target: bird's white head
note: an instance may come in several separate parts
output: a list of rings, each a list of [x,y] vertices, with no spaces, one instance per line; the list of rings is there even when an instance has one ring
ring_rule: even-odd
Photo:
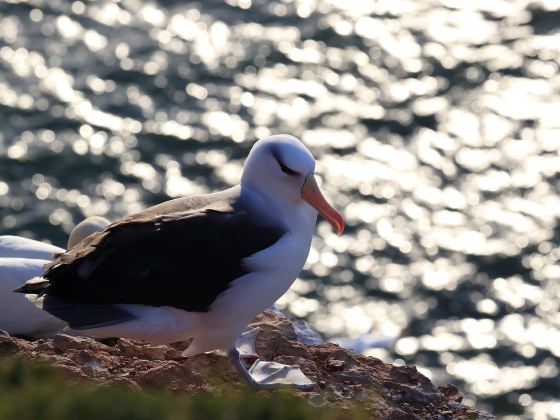
[[[74,227],[69,236],[68,241],[68,250],[74,246],[93,233],[100,230],[104,228],[110,224],[109,220],[99,216],[90,216],[84,220]]]
[[[331,224],[338,234],[342,233],[344,226],[343,216],[333,208],[323,196],[314,177],[315,160],[310,152],[298,138],[289,135],[281,134],[259,140],[254,145],[245,161],[241,183],[273,196],[287,203],[295,205],[305,202],[315,209]]]

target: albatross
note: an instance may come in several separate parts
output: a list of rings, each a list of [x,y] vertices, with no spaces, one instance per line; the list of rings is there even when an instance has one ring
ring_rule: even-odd
[[[248,384],[256,388],[261,388],[242,364],[235,342],[255,316],[271,305],[288,290],[300,272],[308,256],[318,213],[327,220],[339,235],[344,231],[343,216],[329,204],[322,194],[314,177],[315,161],[311,153],[298,138],[287,135],[276,135],[256,141],[245,161],[239,185],[220,192],[170,200],[115,222],[84,240],[49,263],[42,276],[29,281],[15,291],[32,295],[32,300],[45,311],[66,322],[71,329],[96,338],[117,337],[139,339],[158,344],[168,343],[193,339],[182,355],[187,357],[215,350],[225,351]]]
[[[66,323],[50,314],[37,308],[35,304],[31,302],[21,295],[10,293],[13,289],[22,285],[28,280],[43,273],[43,267],[52,261],[56,254],[64,253],[64,249],[50,244],[18,236],[8,235],[1,235],[0,240],[0,329],[6,331],[10,334],[36,338],[42,338],[51,337],[65,328]],[[71,248],[92,233],[108,225],[109,221],[101,217],[93,216],[87,218],[74,227],[68,239],[68,248]]]

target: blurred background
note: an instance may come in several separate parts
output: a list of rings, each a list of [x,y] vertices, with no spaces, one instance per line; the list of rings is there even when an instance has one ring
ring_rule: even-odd
[[[560,75],[560,0],[337,0],[117,1],[17,0],[0,2],[0,234],[22,235],[63,245],[71,228],[88,215],[103,215],[113,220],[173,197],[220,190],[238,182],[244,158],[255,140],[273,133],[289,133],[301,138],[316,156],[325,194],[345,215],[348,229],[340,238],[321,220],[305,270],[278,305],[289,314],[303,318],[324,337],[388,362],[414,364],[437,384],[454,383],[466,394],[466,400],[503,418],[560,418],[560,304]]]

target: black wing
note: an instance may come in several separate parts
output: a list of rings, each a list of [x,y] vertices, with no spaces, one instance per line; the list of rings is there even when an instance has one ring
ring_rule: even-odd
[[[179,215],[163,215],[147,219],[131,219],[115,223],[83,243],[78,247],[58,256],[48,267],[43,276],[48,282],[43,284],[39,293],[54,297],[70,304],[78,303],[99,304],[140,304],[152,306],[169,306],[190,311],[205,312],[218,295],[227,289],[232,281],[249,271],[243,264],[243,259],[274,244],[284,232],[277,228],[257,226],[246,213],[233,211],[224,212],[206,209]],[[29,290],[21,289],[25,293],[37,293],[37,289]]]

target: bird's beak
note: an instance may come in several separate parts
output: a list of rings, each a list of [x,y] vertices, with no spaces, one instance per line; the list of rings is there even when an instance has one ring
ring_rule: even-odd
[[[317,183],[313,173],[311,173],[306,178],[301,190],[303,200],[319,212],[332,226],[339,235],[344,231],[344,219],[340,212],[333,208],[324,197]]]

